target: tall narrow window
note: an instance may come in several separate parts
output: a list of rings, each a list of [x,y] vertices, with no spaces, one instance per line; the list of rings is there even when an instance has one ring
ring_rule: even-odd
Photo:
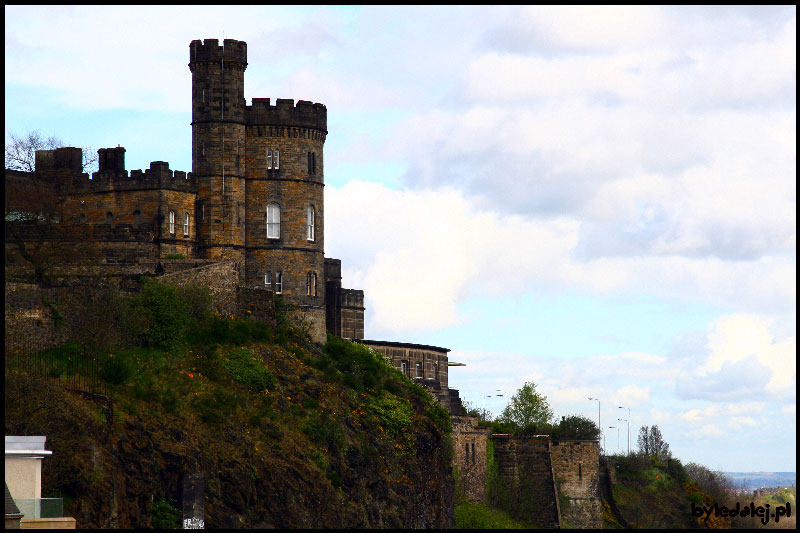
[[[267,169],[272,169],[273,167],[273,157],[272,150],[268,150],[267,153]]]
[[[272,277],[271,272],[266,272],[264,276],[264,283],[265,287],[270,288],[271,288],[272,283],[271,282]]]
[[[174,235],[175,231],[175,212],[173,211],[169,211],[169,233]]]
[[[184,220],[184,236],[189,236],[189,213],[185,213]]]
[[[421,362],[417,362],[415,366],[416,366],[416,377],[418,378],[422,378],[423,376],[422,368],[422,364]]]
[[[277,272],[275,278],[275,293],[278,294],[282,293],[282,272]]]
[[[315,241],[315,209],[313,205],[307,207],[307,241]]]
[[[279,150],[275,150],[274,153],[274,167],[277,171],[280,167],[280,154]]]
[[[276,203],[270,203],[267,208],[267,239],[280,239],[280,206]]]
[[[316,283],[316,273],[310,271],[307,275],[307,295],[312,296],[317,296]]]
[[[402,361],[401,364],[401,371],[403,375],[407,375],[407,363],[406,361]]]

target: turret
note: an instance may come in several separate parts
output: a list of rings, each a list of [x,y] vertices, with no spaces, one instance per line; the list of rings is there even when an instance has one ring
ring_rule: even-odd
[[[244,72],[247,66],[247,46],[245,42],[226,39],[221,47],[216,39],[191,41],[189,66],[192,75],[192,171],[198,186],[197,224],[198,250],[201,257],[244,260],[245,125]]]

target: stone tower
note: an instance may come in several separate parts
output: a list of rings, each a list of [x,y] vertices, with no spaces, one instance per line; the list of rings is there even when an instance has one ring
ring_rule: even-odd
[[[312,325],[312,338],[325,340],[325,322],[324,194],[323,147],[327,133],[327,109],[322,104],[279,98],[273,106],[267,98],[253,98],[251,106],[246,107],[246,235],[246,281],[251,284],[263,283],[270,286],[288,302],[299,308]]]
[[[245,118],[244,73],[247,66],[247,43],[228,38],[221,47],[216,39],[191,41],[189,66],[192,76],[192,172],[197,181],[197,203],[195,211],[198,256],[206,258],[223,258],[244,264],[245,226]]]

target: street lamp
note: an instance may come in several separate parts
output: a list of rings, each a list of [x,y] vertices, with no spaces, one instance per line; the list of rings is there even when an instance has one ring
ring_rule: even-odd
[[[628,416],[627,421],[626,419],[627,424],[628,434],[627,432],[628,438],[628,455],[630,455],[630,418],[631,420],[630,412],[630,408],[628,407],[619,406],[618,408],[623,409],[627,409],[628,411]]]
[[[600,415],[600,399],[596,398],[589,397],[588,399],[594,401],[598,401],[598,428],[602,434],[602,429]],[[605,450],[605,440],[604,443],[603,447]]]
[[[607,428],[612,429],[617,429],[618,431],[618,452],[619,450],[619,427],[615,426],[610,426]]]

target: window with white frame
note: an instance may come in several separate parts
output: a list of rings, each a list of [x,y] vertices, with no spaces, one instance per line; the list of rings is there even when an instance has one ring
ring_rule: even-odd
[[[267,150],[267,169],[273,169],[278,170],[280,167],[280,150]]]
[[[169,233],[174,235],[175,231],[175,212],[173,211],[169,211]]]
[[[277,272],[275,276],[275,293],[278,294],[282,293],[282,272]]]
[[[266,272],[264,276],[264,283],[265,287],[270,288],[271,288],[272,282],[272,276],[271,272]]]
[[[278,204],[273,202],[268,205],[267,210],[267,239],[280,239],[280,208]]]
[[[183,227],[184,232],[184,236],[189,236],[189,213],[185,213],[184,220],[184,229]]]
[[[307,206],[307,241],[315,241],[315,209],[313,205]]]

